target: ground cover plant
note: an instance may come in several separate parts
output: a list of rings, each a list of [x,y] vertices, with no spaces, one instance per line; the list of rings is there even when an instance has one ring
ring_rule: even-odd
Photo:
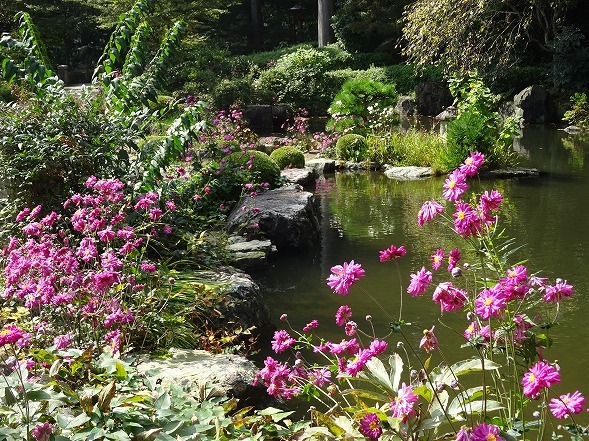
[[[417,225],[427,229],[429,223],[439,222],[451,229],[460,239],[462,246],[450,250],[432,249],[431,259],[409,277],[398,276],[407,282],[400,289],[399,311],[387,311],[391,321],[389,329],[373,329],[371,316],[347,307],[345,298],[359,290],[370,300],[371,294],[363,289],[361,279],[368,276],[359,262],[351,261],[333,267],[327,281],[328,286],[344,300],[335,314],[335,322],[341,329],[342,341],[327,341],[321,337],[321,324],[311,316],[303,329],[290,328],[287,313],[280,318],[286,326],[274,333],[272,348],[278,355],[266,359],[257,381],[267,386],[269,394],[286,399],[303,397],[317,403],[310,410],[315,427],[305,430],[329,439],[354,438],[412,440],[431,439],[484,440],[540,439],[568,432],[575,439],[587,436],[587,429],[575,420],[586,407],[583,391],[566,390],[566,375],[550,357],[553,329],[557,324],[561,304],[574,294],[574,287],[564,279],[548,277],[527,267],[517,256],[520,250],[506,235],[499,222],[503,197],[497,190],[473,191],[484,156],[472,151],[465,161],[446,178],[440,197],[425,202],[417,214]],[[422,302],[427,294],[440,306],[440,318],[417,339],[407,331],[410,319],[403,314],[403,302]],[[461,361],[448,361],[452,351],[448,342],[437,341],[436,328],[446,325],[447,314],[462,314],[466,319],[463,328],[454,329],[465,352],[471,356]],[[394,265],[407,254],[407,247],[392,245],[379,253],[382,265]]]

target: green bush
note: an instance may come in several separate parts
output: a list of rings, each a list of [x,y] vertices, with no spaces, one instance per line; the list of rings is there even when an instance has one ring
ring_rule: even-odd
[[[266,182],[270,184],[270,187],[276,187],[280,181],[280,169],[277,163],[264,152],[253,150],[242,152],[235,152],[227,157],[227,165],[238,169],[244,172],[245,176],[251,181],[260,182]]]
[[[316,114],[324,112],[331,98],[328,85],[325,79],[325,73],[331,68],[332,60],[327,52],[314,49],[301,48],[295,52],[282,56],[275,65],[262,72],[256,84],[259,93],[264,94],[271,93],[275,101],[292,104],[296,107],[303,107]]]
[[[336,147],[336,158],[342,160],[359,162],[367,159],[368,145],[365,137],[357,134],[347,134],[342,136],[337,140]]]
[[[361,130],[363,130],[369,116],[371,107],[376,106],[382,109],[388,107],[395,106],[398,99],[398,95],[394,85],[368,79],[349,80],[343,85],[341,90],[332,101],[329,110],[332,120],[329,125],[338,131],[350,126],[350,122]]]
[[[570,100],[571,104],[571,108],[565,112],[564,116],[564,120],[581,128],[585,129],[589,128],[589,101],[587,95],[584,93],[576,93],[571,96]]]
[[[468,155],[470,151],[478,151],[484,154],[488,157],[493,148],[497,137],[497,133],[495,127],[488,124],[488,119],[477,111],[470,109],[460,115],[460,117],[448,123],[447,136],[447,146],[445,153],[442,157],[442,167],[447,170],[452,170],[459,166]]]
[[[273,151],[270,155],[270,158],[274,160],[278,165],[280,169],[291,168],[303,168],[305,164],[305,158],[303,153],[297,148],[293,146],[282,146]]]
[[[252,103],[252,98],[254,94],[254,90],[251,79],[245,78],[234,78],[229,79],[223,79],[216,85],[211,93],[211,98],[216,109],[229,109],[234,104],[247,105]]]
[[[11,87],[8,83],[4,81],[0,81],[0,101],[7,102],[13,101],[14,99],[13,92]]]

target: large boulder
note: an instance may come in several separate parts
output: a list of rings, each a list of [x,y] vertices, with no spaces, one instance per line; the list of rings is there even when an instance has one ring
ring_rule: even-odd
[[[336,168],[336,163],[334,159],[320,158],[308,160],[305,162],[306,167],[313,169],[317,175],[321,175],[327,173],[334,173]]]
[[[417,110],[419,114],[427,116],[435,116],[437,115],[453,103],[453,98],[447,85],[443,83],[431,82],[421,82],[416,85],[415,89]]]
[[[256,210],[251,210],[252,198],[244,198],[229,215],[227,227],[227,231],[250,235],[261,234],[275,245],[279,251],[286,250],[294,250],[298,251],[309,249],[316,245],[320,236],[320,228],[318,211],[312,193],[306,192],[298,184],[285,187],[259,194],[252,200]]]
[[[256,405],[262,400],[267,399],[267,395],[262,387],[253,385],[258,369],[253,363],[242,356],[227,354],[212,354],[203,350],[176,349],[172,348],[169,357],[155,359],[143,358],[138,365],[138,371],[152,376],[161,381],[162,385],[166,387],[172,384],[177,385],[188,391],[196,393],[207,383],[213,388],[212,392],[214,396],[234,397],[243,400],[247,400],[247,405]]]
[[[410,96],[400,96],[395,107],[395,108],[401,116],[413,116],[416,112],[416,103],[414,98]]]
[[[287,108],[285,106],[261,105],[250,105],[245,107],[243,112],[244,116],[249,122],[250,129],[259,135],[269,135],[276,132],[281,131],[282,127],[289,117]]]
[[[295,168],[285,169],[281,171],[281,175],[288,183],[297,184],[305,188],[309,188],[314,187],[315,181],[315,171],[310,168],[306,167],[304,168]]]
[[[514,97],[515,115],[521,117],[525,123],[538,124],[543,124],[555,122],[556,118],[556,111],[553,100],[549,92],[543,87],[539,85],[532,85],[523,90]]]
[[[200,270],[193,273],[193,278],[208,286],[212,287],[224,296],[225,301],[219,304],[217,308],[221,315],[217,317],[210,317],[213,326],[221,328],[226,327],[230,328],[239,327],[246,329],[254,326],[258,331],[270,327],[271,321],[267,306],[258,286],[249,275],[235,268],[226,266],[214,270]]]

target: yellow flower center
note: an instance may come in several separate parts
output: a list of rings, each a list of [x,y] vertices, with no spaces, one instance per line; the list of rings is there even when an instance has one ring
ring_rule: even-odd
[[[528,383],[532,383],[535,382],[536,378],[534,374],[532,373],[531,372],[528,378]]]
[[[455,181],[451,181],[448,185],[449,188],[452,189],[455,187],[456,183]]]
[[[463,211],[459,211],[458,213],[457,211],[457,219],[459,220],[463,220],[465,217],[465,213]]]
[[[496,441],[496,436],[494,434],[490,433],[488,433],[486,437],[486,440],[489,441]]]
[[[483,302],[485,306],[490,306],[492,303],[492,298],[488,297],[489,298],[485,298],[484,302]]]
[[[470,156],[469,158],[465,159],[465,164],[468,165],[472,164],[473,160]]]

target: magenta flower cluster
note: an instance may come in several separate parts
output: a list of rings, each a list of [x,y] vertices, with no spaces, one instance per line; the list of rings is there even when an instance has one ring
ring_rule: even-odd
[[[6,281],[2,297],[35,311],[34,316],[37,337],[60,349],[91,343],[106,344],[116,350],[120,350],[125,328],[135,321],[135,311],[131,310],[129,299],[145,287],[145,282],[156,269],[156,265],[141,257],[145,241],[144,229],[151,235],[158,234],[156,227],[168,210],[169,201],[161,208],[158,193],[151,192],[141,195],[133,202],[123,193],[124,184],[116,179],[99,179],[91,176],[86,182],[87,194],[76,194],[65,200],[64,209],[74,210],[70,217],[63,217],[53,212],[42,215],[42,206],[22,210],[16,218],[21,225],[22,237],[13,237],[2,253],[3,275]],[[132,212],[134,218],[143,219],[142,231],[126,223]]]

